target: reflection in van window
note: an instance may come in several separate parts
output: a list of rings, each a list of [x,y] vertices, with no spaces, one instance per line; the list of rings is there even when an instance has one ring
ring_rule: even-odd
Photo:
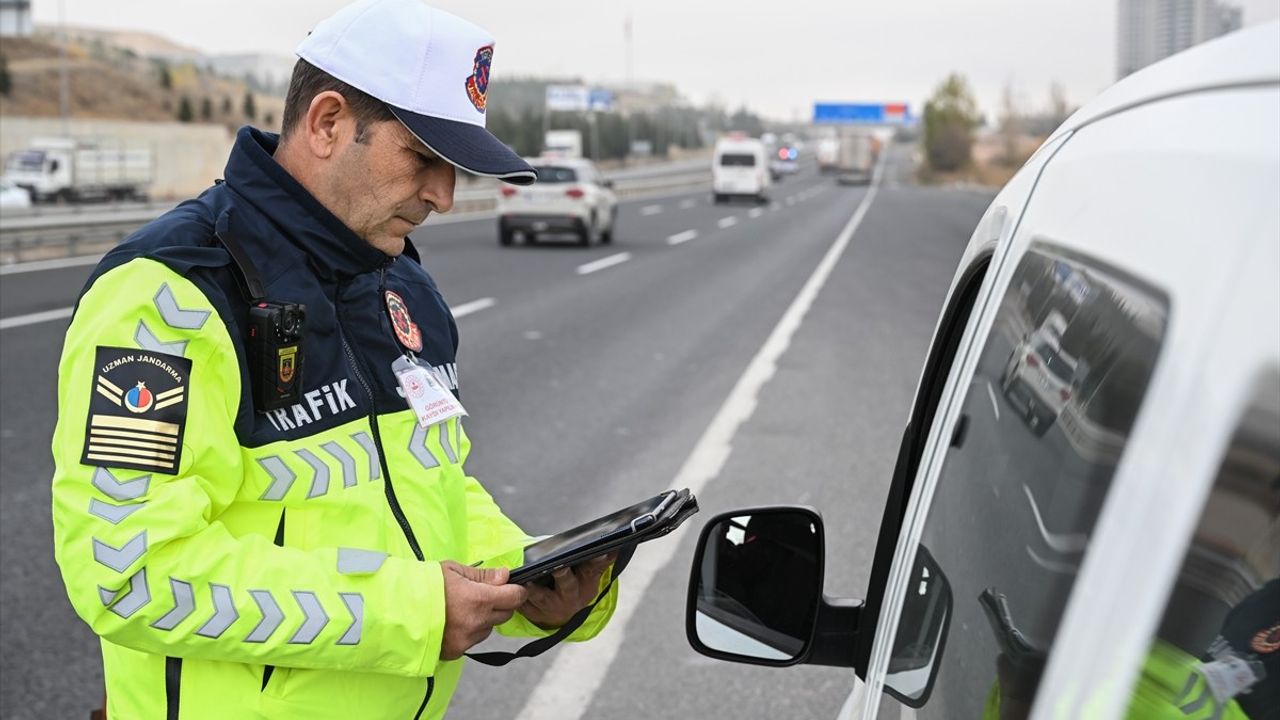
[[[724,153],[719,158],[719,164],[723,167],[754,167],[756,163],[756,158],[754,154],[746,153]]]
[[[1183,713],[1177,717],[1263,720],[1280,717],[1280,374],[1273,372],[1258,383],[1251,408],[1246,412],[1225,455],[1149,650],[1138,670],[1127,718],[1159,717],[1174,707]]]
[[[1035,242],[1014,271],[962,404],[969,426],[963,443],[947,450],[921,538],[940,574],[949,580],[951,605],[942,634],[922,634],[909,613],[901,614],[886,679],[886,691],[917,706],[917,718],[1020,718],[1031,708],[1049,650],[1112,479],[1148,386],[1165,331],[1168,303],[1165,295],[1145,283],[1043,242]]]

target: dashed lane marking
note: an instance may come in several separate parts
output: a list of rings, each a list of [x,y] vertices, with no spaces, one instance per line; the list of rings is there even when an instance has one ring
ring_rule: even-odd
[[[738,218],[735,216],[728,216],[719,220],[717,224],[719,228],[724,229],[734,226],[738,223]]]
[[[577,267],[576,272],[581,275],[589,274],[627,261],[632,258],[630,252],[622,252],[592,262],[586,263]]]
[[[695,239],[699,236],[697,230],[687,230],[682,232],[672,235],[667,238],[667,245],[678,245]]]
[[[487,309],[496,305],[496,300],[491,297],[485,297],[453,307],[452,310],[454,318],[457,319]]]
[[[0,330],[2,330],[72,317],[74,307],[68,307],[57,309],[0,319]]]

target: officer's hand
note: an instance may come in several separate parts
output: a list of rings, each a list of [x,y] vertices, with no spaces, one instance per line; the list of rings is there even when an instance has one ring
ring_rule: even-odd
[[[543,629],[552,629],[562,626],[577,612],[591,603],[597,595],[601,578],[617,557],[615,552],[582,562],[570,568],[563,568],[553,573],[554,588],[550,589],[534,584],[528,585],[528,600],[518,609],[522,615]]]
[[[509,572],[506,568],[483,569],[462,565],[452,561],[444,561],[440,564],[444,579],[446,617],[440,657],[445,660],[458,659],[467,650],[489,636],[493,627],[510,619],[514,611],[527,601],[527,590],[521,586],[508,584]]]

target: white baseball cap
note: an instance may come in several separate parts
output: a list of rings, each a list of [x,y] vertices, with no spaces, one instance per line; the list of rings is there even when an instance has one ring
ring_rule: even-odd
[[[525,185],[536,181],[537,171],[485,128],[487,91],[494,44],[492,36],[474,24],[416,0],[358,0],[319,23],[297,48],[296,54],[315,67],[381,101],[427,147],[457,167],[473,174],[498,178],[509,183]]]

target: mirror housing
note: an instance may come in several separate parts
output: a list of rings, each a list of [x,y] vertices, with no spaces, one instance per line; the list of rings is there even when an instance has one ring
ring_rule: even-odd
[[[606,179],[601,182],[603,187],[612,190],[616,186],[613,180]]]
[[[702,654],[723,660],[780,667],[804,663],[853,668],[862,600],[829,598],[822,594],[825,554],[822,518],[813,508],[772,506],[732,511],[712,517],[702,528],[692,565],[686,612],[686,634],[692,648]]]

